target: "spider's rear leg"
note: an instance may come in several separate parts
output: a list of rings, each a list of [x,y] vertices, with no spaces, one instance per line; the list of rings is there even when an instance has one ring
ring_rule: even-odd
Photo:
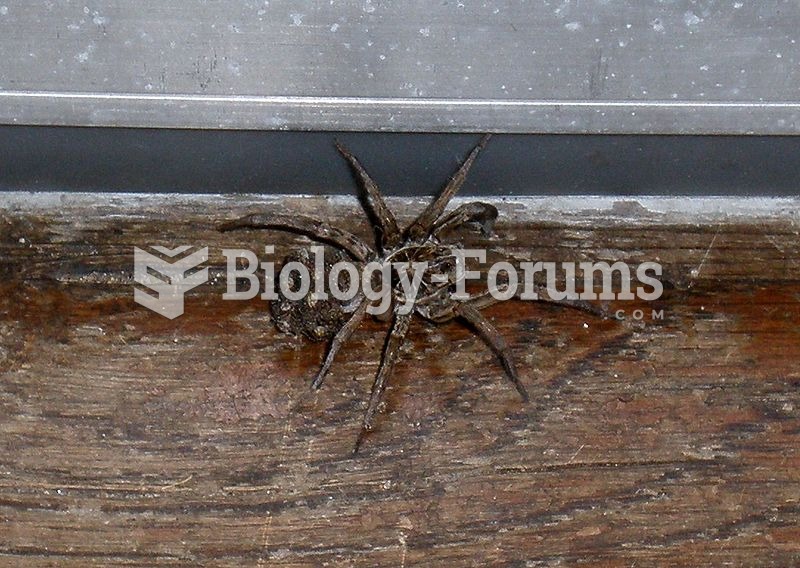
[[[352,453],[357,453],[366,434],[373,426],[373,421],[386,387],[388,379],[400,354],[400,351],[408,331],[411,320],[413,316],[413,312],[406,314],[395,311],[393,322],[385,344],[380,365],[372,388],[367,409],[362,422],[362,426]]]
[[[358,306],[350,318],[335,335],[331,342],[323,364],[310,385],[312,389],[319,389],[322,385],[335,357],[343,345],[362,322],[365,316],[368,305],[366,298],[362,297]]]
[[[529,396],[524,386],[520,381],[511,353],[510,348],[506,341],[493,325],[474,307],[467,303],[457,306],[456,313],[473,326],[481,337],[499,357],[508,376],[525,402],[529,401]]]
[[[373,255],[372,249],[362,240],[353,234],[312,218],[301,216],[293,216],[262,214],[252,214],[221,224],[217,229],[222,232],[244,229],[272,229],[301,234],[319,242],[330,243],[344,250],[357,260],[364,262]]]

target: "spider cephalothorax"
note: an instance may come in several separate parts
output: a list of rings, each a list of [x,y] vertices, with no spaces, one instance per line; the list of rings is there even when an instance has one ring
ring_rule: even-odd
[[[414,314],[436,323],[459,319],[472,326],[499,357],[508,377],[524,400],[529,397],[520,381],[507,344],[491,323],[480,314],[479,310],[494,302],[488,293],[465,300],[454,300],[452,293],[455,285],[456,267],[453,246],[445,246],[441,240],[448,231],[464,224],[477,224],[485,234],[490,234],[498,212],[492,205],[480,202],[465,203],[446,215],[445,207],[462,185],[472,164],[489,139],[487,134],[470,153],[434,201],[404,230],[399,227],[394,216],[385,203],[376,185],[356,158],[340,144],[336,144],[339,151],[348,162],[363,188],[365,209],[373,223],[377,245],[373,247],[354,235],[309,217],[254,214],[229,222],[220,227],[222,231],[250,228],[282,230],[302,234],[314,240],[334,246],[350,255],[357,263],[377,262],[424,262],[428,264],[421,278],[421,284],[414,298],[407,298],[402,287],[392,285],[391,324],[356,446],[357,451],[365,433],[371,428],[389,377],[398,357]],[[312,388],[320,388],[337,352],[365,318],[369,303],[361,293],[352,303],[331,308],[333,312],[324,324],[302,318],[303,306],[281,297],[273,306],[273,317],[278,309],[294,318],[278,321],[282,330],[316,339],[332,338],[325,360],[312,382]],[[399,307],[410,300],[414,308],[407,312]]]

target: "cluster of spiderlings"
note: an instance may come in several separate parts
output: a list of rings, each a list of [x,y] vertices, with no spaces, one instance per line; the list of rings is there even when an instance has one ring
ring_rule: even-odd
[[[327,299],[315,299],[310,292],[298,300],[291,300],[282,293],[276,281],[276,292],[278,299],[271,302],[270,310],[275,324],[282,332],[294,335],[301,335],[314,341],[330,340],[351,316],[355,306],[353,301],[342,301],[329,294]],[[326,282],[332,266],[338,262],[353,262],[347,254],[340,250],[326,246],[323,253]],[[299,262],[307,268],[310,275],[314,274],[314,255],[307,249],[301,249],[288,254],[283,261],[284,266],[290,262]],[[289,281],[289,289],[295,292],[301,289],[300,272],[291,271]],[[339,274],[339,289],[345,290],[350,288],[350,274],[342,270]]]

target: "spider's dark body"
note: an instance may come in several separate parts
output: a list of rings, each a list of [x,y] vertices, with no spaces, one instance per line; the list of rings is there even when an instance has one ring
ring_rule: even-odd
[[[427,267],[410,312],[404,314],[397,307],[406,301],[402,287],[393,285],[393,300],[387,318],[392,321],[356,446],[357,451],[365,432],[370,431],[389,377],[398,357],[414,313],[436,324],[458,318],[473,327],[499,357],[508,376],[524,400],[529,396],[519,380],[508,346],[496,329],[478,311],[495,301],[487,293],[467,300],[455,300],[452,296],[456,280],[456,260],[452,246],[443,244],[442,237],[450,230],[465,224],[476,224],[488,235],[498,214],[497,209],[491,205],[480,202],[465,203],[446,215],[444,209],[463,183],[472,164],[489,139],[487,134],[470,153],[439,195],[406,229],[401,230],[374,182],[354,156],[337,142],[337,148],[350,165],[364,192],[366,213],[372,218],[377,243],[373,248],[355,235],[309,217],[254,214],[224,224],[220,230],[253,228],[282,230],[302,234],[314,240],[334,246],[362,264],[375,260],[382,262],[427,262]],[[323,311],[301,299],[294,302],[282,297],[273,304],[272,312],[280,329],[315,339],[333,338],[321,368],[312,382],[314,388],[320,388],[337,352],[366,317],[368,302],[362,294],[350,304],[328,304]],[[299,261],[308,261],[308,255],[300,253]]]

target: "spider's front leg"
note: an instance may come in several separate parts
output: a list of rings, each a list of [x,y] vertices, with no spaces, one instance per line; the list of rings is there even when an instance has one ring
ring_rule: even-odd
[[[362,189],[366,192],[366,202],[365,207],[368,215],[372,214],[382,250],[386,250],[399,244],[402,235],[394,216],[385,203],[377,185],[354,155],[340,143],[336,140],[335,145],[340,154],[345,158],[360,181]]]
[[[604,320],[609,318],[609,314],[607,302],[603,302],[598,306],[588,301],[577,299],[571,299],[555,300],[551,299],[540,292],[546,292],[547,288],[544,286],[538,286],[539,292],[538,294],[539,298],[537,301],[547,304],[579,311],[598,317]]]
[[[431,233],[434,237],[439,238],[446,232],[459,226],[468,223],[476,223],[480,226],[482,234],[487,237],[492,235],[493,227],[498,215],[498,209],[492,205],[481,202],[470,202],[460,206],[450,213],[441,217],[433,226]]]
[[[573,299],[553,300],[545,296],[547,289],[545,286],[537,286],[538,292],[538,297],[537,302],[583,312],[604,319],[608,319],[609,315],[608,308],[604,303],[598,306],[591,302],[578,299]],[[478,293],[473,295],[470,300],[472,307],[478,310],[484,309],[493,305],[501,301],[496,299],[489,291]],[[519,298],[519,293],[514,296]]]
[[[510,348],[506,341],[496,328],[474,307],[469,303],[458,304],[454,312],[469,323],[478,333],[481,337],[499,357],[508,376],[521,396],[524,402],[528,402],[529,396],[524,386],[520,380],[512,357]]]
[[[481,151],[487,144],[492,135],[486,133],[472,150],[435,200],[429,204],[411,225],[406,230],[407,237],[413,239],[421,239],[430,233],[436,222],[444,212],[447,205],[464,183],[471,167]]]
[[[406,314],[400,313],[399,309],[395,309],[393,321],[384,348],[381,361],[371,392],[367,409],[362,422],[361,430],[357,438],[353,453],[357,453],[364,438],[373,426],[373,421],[386,387],[388,379],[400,354],[401,349],[409,328],[413,315],[413,311]]]

